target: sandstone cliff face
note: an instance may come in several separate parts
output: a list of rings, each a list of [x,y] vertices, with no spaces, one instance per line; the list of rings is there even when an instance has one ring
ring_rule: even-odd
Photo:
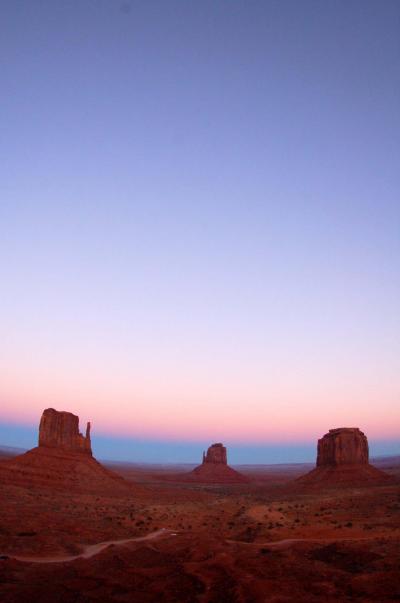
[[[69,412],[62,412],[49,408],[44,411],[41,418],[39,429],[39,446],[7,461],[0,463],[0,483],[4,483],[28,487],[79,492],[84,493],[93,492],[110,495],[140,493],[144,491],[141,487],[128,482],[122,477],[102,466],[92,455],[90,436],[90,423],[87,424],[86,437],[79,433],[79,417]]]
[[[369,464],[369,453],[367,437],[359,428],[337,428],[330,431],[318,440],[317,459],[316,467],[308,473],[298,478],[297,482],[311,488],[357,486],[385,483],[389,483],[393,480],[389,475]]]
[[[350,464],[368,464],[369,458],[369,451],[367,438],[364,433],[357,428],[337,428],[331,430],[318,441],[317,460],[317,467],[330,466],[336,466]]]
[[[73,452],[80,452],[92,455],[90,435],[90,423],[87,423],[86,436],[83,436],[79,431],[79,417],[71,413],[63,411],[60,411],[50,408],[43,411],[39,428],[39,447],[58,448]]]
[[[203,463],[222,464],[227,465],[227,454],[226,447],[224,447],[222,443],[215,443],[208,448],[207,453],[203,453]]]
[[[183,478],[183,481],[197,481],[203,483],[242,483],[248,481],[247,477],[228,466],[227,461],[227,450],[222,443],[215,443],[208,448],[207,453],[203,452],[203,457],[202,464],[197,467]]]

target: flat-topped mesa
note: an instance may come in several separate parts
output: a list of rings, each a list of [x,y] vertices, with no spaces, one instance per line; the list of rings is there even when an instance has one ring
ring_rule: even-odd
[[[96,460],[92,454],[90,435],[90,422],[87,425],[85,437],[79,431],[79,417],[71,413],[50,408],[43,411],[39,427],[39,441],[38,446],[24,453],[0,464],[0,483],[10,483],[24,487],[79,492],[84,493],[97,492],[103,496],[106,492],[112,495],[119,493],[125,495],[134,493],[139,494],[144,489],[133,485],[117,474],[109,470]]]
[[[227,465],[227,454],[226,447],[224,447],[222,443],[214,443],[208,448],[207,453],[203,453],[203,464],[207,463],[218,464],[222,464]]]
[[[369,453],[367,436],[358,428],[348,428],[344,427],[332,429],[318,441],[316,467],[308,473],[297,478],[296,482],[307,488],[337,487],[344,487],[365,486],[371,484],[384,484],[394,482],[392,477],[369,463]]]
[[[221,443],[213,443],[203,454],[202,463],[190,472],[183,476],[183,481],[195,481],[205,483],[240,483],[247,482],[248,478],[227,465],[227,448]]]
[[[79,417],[69,412],[63,411],[58,411],[52,408],[49,408],[43,411],[39,427],[39,447],[58,448],[73,452],[80,452],[92,455],[90,435],[90,422],[87,423],[86,436],[83,436],[79,431]]]
[[[367,436],[358,428],[336,428],[330,429],[328,433],[318,440],[317,459],[317,467],[347,465],[366,465],[369,461],[369,452]]]

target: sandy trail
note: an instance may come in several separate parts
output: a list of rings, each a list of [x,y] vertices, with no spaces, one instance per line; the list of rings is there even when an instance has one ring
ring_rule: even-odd
[[[76,555],[39,557],[35,556],[2,555],[4,557],[24,562],[37,563],[61,563],[73,561],[77,559],[88,559],[98,554],[109,546],[116,546],[123,545],[135,542],[143,542],[157,539],[164,536],[171,536],[177,533],[171,529],[162,528],[145,536],[118,540],[112,540],[99,543],[93,545],[89,545],[84,548],[82,553]]]
[[[226,540],[227,543],[234,544],[246,545],[262,547],[266,547],[272,549],[283,550],[289,548],[293,544],[300,543],[329,544],[336,542],[340,543],[343,542],[353,542],[371,540],[376,540],[376,537],[364,537],[358,538],[298,538],[284,539],[275,541],[259,542],[247,542],[232,540]]]
[[[119,546],[136,542],[141,542],[155,540],[162,537],[175,536],[177,532],[170,529],[162,528],[145,536],[118,540],[112,540],[86,546],[83,550],[83,552],[76,555],[64,556],[51,556],[45,557],[8,555],[3,553],[3,558],[12,559],[23,562],[36,563],[61,563],[73,561],[77,559],[88,559],[98,554],[109,546]],[[283,550],[289,548],[291,545],[302,542],[320,544],[328,544],[333,542],[337,542],[374,540],[374,537],[366,537],[362,538],[344,538],[340,539],[314,538],[294,538],[263,542],[247,542],[232,540],[226,540],[225,543],[232,544],[249,546],[266,547],[272,549]]]

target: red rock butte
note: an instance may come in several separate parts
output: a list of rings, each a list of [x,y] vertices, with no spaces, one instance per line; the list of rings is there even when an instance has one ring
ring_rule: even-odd
[[[331,430],[320,439],[318,440],[317,457],[317,467],[328,466],[336,466],[350,464],[362,464],[367,465],[369,462],[369,450],[367,436],[358,428],[336,428]]]
[[[86,434],[85,438],[79,431],[79,417],[69,412],[63,411],[57,411],[51,407],[43,411],[39,427],[39,447],[58,448],[75,452],[82,452],[92,455],[90,435],[90,422],[87,423]]]
[[[203,457],[202,464],[197,467],[186,476],[186,479],[190,481],[196,481],[204,483],[241,483],[249,481],[246,477],[228,466],[227,461],[227,451],[225,446],[221,443],[215,443],[208,448],[207,452],[203,452]]]
[[[369,449],[367,437],[359,428],[351,427],[342,427],[328,430],[330,431],[318,440],[316,468],[296,480],[308,486],[331,485],[337,486],[342,484],[357,485],[376,483],[384,483],[391,480],[391,476],[369,464]]]
[[[208,463],[217,464],[219,463],[227,465],[227,454],[226,447],[224,447],[222,443],[215,443],[208,448],[207,453],[203,452],[203,464]]]
[[[39,427],[39,446],[0,465],[0,482],[11,483],[16,485],[45,487],[85,492],[90,491],[97,491],[113,493],[123,490],[128,492],[137,487],[122,478],[99,463],[92,455],[90,435],[90,423],[87,424],[86,437],[79,432],[79,417],[69,412],[61,411],[50,408],[43,411]]]

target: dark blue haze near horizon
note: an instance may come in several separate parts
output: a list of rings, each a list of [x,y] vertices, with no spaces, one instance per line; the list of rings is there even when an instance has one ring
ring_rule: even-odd
[[[101,458],[148,461],[195,462],[205,445],[221,440],[228,445],[232,463],[313,461],[317,439],[332,427],[357,425],[369,436],[372,454],[400,453],[399,338],[400,248],[400,1],[342,0],[66,1],[4,0],[0,5],[1,120],[0,124],[0,445],[33,446],[40,413],[49,406],[71,411],[93,421],[95,452]]]
[[[145,439],[121,438],[94,435],[92,439],[93,454],[99,459],[113,461],[126,461],[142,463],[186,463],[197,464],[201,462],[203,450],[208,448],[211,442],[175,442]],[[314,463],[316,459],[316,443],[305,442],[289,445],[255,445],[249,444],[235,445],[225,442],[228,450],[228,462],[235,464],[261,464]],[[38,431],[36,427],[0,424],[0,447],[21,448],[26,450],[38,445]],[[399,453],[399,441],[395,440],[369,441],[370,457],[383,457]]]

